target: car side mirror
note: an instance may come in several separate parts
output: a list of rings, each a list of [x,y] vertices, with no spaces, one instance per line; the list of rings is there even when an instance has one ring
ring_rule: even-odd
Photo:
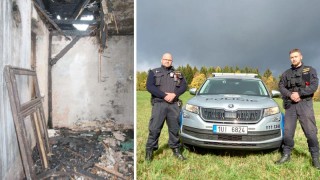
[[[197,89],[198,88],[192,88],[190,89],[189,90],[190,94],[192,95],[196,95]]]
[[[281,97],[281,93],[280,92],[276,90],[272,90],[271,92],[272,94],[272,98],[277,98]]]

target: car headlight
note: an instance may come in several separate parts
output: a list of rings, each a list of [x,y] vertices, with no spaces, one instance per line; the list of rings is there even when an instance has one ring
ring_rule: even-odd
[[[186,110],[193,113],[199,114],[199,107],[194,105],[188,104],[186,104]]]
[[[272,107],[264,109],[264,116],[263,114],[264,117],[276,114],[280,112],[280,111],[278,106],[274,107]]]

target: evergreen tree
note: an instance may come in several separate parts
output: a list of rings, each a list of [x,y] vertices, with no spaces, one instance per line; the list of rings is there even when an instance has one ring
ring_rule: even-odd
[[[212,66],[208,68],[208,72],[207,73],[208,77],[212,77],[212,73],[215,73],[216,72],[214,67]]]
[[[200,73],[205,75],[207,78],[208,69],[204,66],[202,66],[200,70]]]
[[[239,67],[237,65],[235,68],[235,72],[237,73],[241,73],[241,71]]]
[[[250,73],[250,68],[248,68],[247,65],[244,69],[245,74],[246,73]]]
[[[230,73],[234,73],[235,71],[232,66],[231,68],[230,66]]]
[[[190,65],[188,64],[187,64],[184,70],[183,74],[185,78],[188,85],[192,82],[193,76],[194,76],[193,71]]]
[[[194,66],[193,71],[193,75],[194,75],[199,72],[199,71],[196,66]]]
[[[215,72],[220,73],[222,72],[222,68],[221,70],[220,66],[218,66],[215,68]]]
[[[272,74],[272,73],[270,69],[269,68],[264,72],[263,77],[268,78],[273,75]]]
[[[229,66],[225,66],[222,71],[222,72],[226,73],[230,73],[230,71]]]

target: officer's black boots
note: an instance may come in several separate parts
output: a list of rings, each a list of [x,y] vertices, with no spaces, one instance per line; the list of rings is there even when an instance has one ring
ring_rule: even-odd
[[[181,151],[180,153],[180,148],[174,148],[173,150],[172,148],[174,156],[180,160],[182,160],[182,161],[187,159],[182,155]]]
[[[319,158],[312,158],[312,165],[319,170],[320,170],[320,167]]]
[[[281,158],[277,161],[274,163],[278,164],[282,164],[290,160],[290,154],[283,154]]]
[[[147,149],[146,152],[145,160],[149,162],[151,162],[153,159],[153,150],[151,150]]]

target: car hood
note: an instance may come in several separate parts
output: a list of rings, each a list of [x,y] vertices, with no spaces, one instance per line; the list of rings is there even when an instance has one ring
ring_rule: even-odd
[[[226,109],[230,110],[245,109],[258,109],[271,107],[278,106],[278,105],[272,98],[268,97],[255,96],[241,95],[197,95],[191,99],[186,103],[202,107],[209,108]]]

